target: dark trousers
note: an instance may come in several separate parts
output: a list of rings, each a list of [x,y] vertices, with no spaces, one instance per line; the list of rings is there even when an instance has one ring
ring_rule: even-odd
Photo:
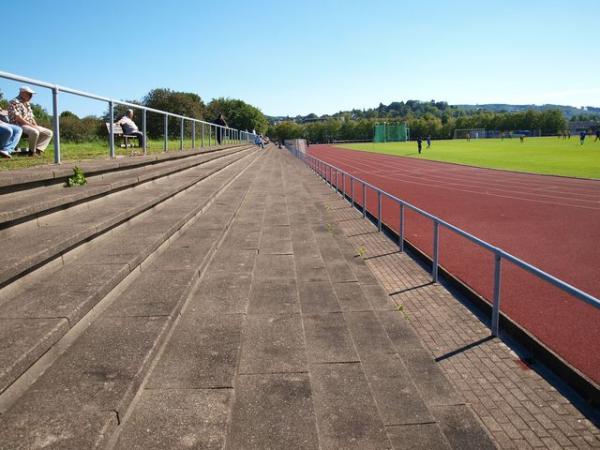
[[[216,132],[216,136],[218,144],[221,145],[222,140],[223,136],[223,129],[219,128],[218,128]]]
[[[139,146],[143,148],[144,146],[145,137],[143,133],[139,131],[135,131],[137,132],[128,133],[138,138]]]

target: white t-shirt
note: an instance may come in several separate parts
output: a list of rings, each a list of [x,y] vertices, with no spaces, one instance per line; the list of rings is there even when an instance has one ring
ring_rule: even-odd
[[[120,124],[123,129],[124,134],[128,134],[139,131],[138,127],[137,126],[133,120],[126,116],[124,116],[119,120],[118,124]]]

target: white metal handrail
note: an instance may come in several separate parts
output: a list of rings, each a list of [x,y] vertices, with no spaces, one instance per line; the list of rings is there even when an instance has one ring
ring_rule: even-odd
[[[439,262],[439,225],[465,238],[494,254],[494,278],[492,316],[491,326],[493,335],[497,336],[499,332],[500,292],[502,269],[502,260],[508,261],[544,281],[549,283],[570,295],[600,310],[600,300],[593,296],[501,249],[447,222],[442,219],[388,193],[379,188],[336,167],[324,161],[296,150],[290,150],[294,155],[301,160],[334,189],[346,198],[348,194],[346,188],[346,179],[350,179],[350,200],[353,206],[358,204],[354,198],[355,189],[353,184],[357,183],[362,186],[362,212],[364,217],[367,211],[367,188],[377,193],[378,202],[376,219],[379,231],[382,231],[382,197],[386,197],[398,204],[400,209],[399,242],[400,251],[404,251],[404,209],[407,208],[432,221],[433,229],[432,281],[437,282]],[[340,184],[338,178],[342,174],[342,188],[340,191]],[[333,180],[335,171],[335,187]]]
[[[114,105],[120,105],[142,110],[142,133],[147,136],[147,125],[146,116],[147,112],[156,113],[164,115],[164,151],[168,151],[168,116],[181,119],[180,134],[180,150],[183,150],[184,123],[189,120],[192,124],[192,147],[195,148],[196,136],[196,123],[201,124],[201,147],[204,147],[205,133],[205,126],[209,126],[208,143],[210,147],[213,130],[220,135],[222,139],[239,143],[246,142],[253,142],[255,134],[216,124],[170,112],[147,107],[133,103],[118,100],[38,80],[6,72],[0,71],[0,78],[7,79],[50,89],[52,93],[52,104],[54,140],[54,162],[58,164],[61,162],[59,117],[58,110],[58,97],[60,92],[71,94],[108,103],[109,109],[110,122],[114,124]],[[109,156],[113,159],[115,155],[114,140],[114,131],[111,125],[109,132]],[[144,139],[144,155],[147,150],[147,139]]]

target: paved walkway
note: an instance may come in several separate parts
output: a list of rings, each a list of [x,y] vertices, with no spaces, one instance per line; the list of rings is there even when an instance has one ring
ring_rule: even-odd
[[[321,201],[329,192],[297,161],[283,151],[269,150],[261,170],[246,195],[236,217],[217,252],[188,299],[166,345],[116,440],[116,448],[219,448],[242,449],[319,448],[327,449],[452,448],[494,448],[487,433],[458,396],[356,252],[330,225]],[[315,187],[311,193],[304,190],[307,185]]]
[[[330,223],[349,239],[355,248],[362,248],[367,265],[385,287],[390,299],[404,315],[440,368],[469,406],[484,424],[498,446],[502,448],[600,448],[599,412],[586,407],[568,387],[555,378],[544,368],[529,359],[527,354],[516,345],[490,336],[489,328],[467,307],[468,303],[459,294],[440,284],[432,284],[429,273],[408,255],[399,253],[396,244],[382,234],[337,194],[331,191],[325,202]],[[321,188],[308,186],[311,195],[319,195]]]

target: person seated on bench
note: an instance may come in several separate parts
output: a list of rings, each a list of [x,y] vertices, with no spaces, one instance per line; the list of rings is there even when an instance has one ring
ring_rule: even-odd
[[[12,153],[16,147],[20,139],[22,134],[22,130],[19,126],[7,123],[0,119],[0,157],[10,159]]]
[[[52,130],[46,128],[38,125],[35,119],[30,103],[31,98],[35,92],[27,86],[20,87],[18,96],[9,102],[8,109],[9,119],[11,124],[17,125],[22,128],[22,132],[28,137],[29,149],[29,157],[44,152],[51,140],[53,135]]]
[[[126,114],[116,123],[121,126],[124,134],[129,135],[136,136],[138,139],[140,147],[144,147],[144,143],[145,137],[143,133],[139,130],[135,122],[132,120],[134,113],[132,109],[128,109]]]

